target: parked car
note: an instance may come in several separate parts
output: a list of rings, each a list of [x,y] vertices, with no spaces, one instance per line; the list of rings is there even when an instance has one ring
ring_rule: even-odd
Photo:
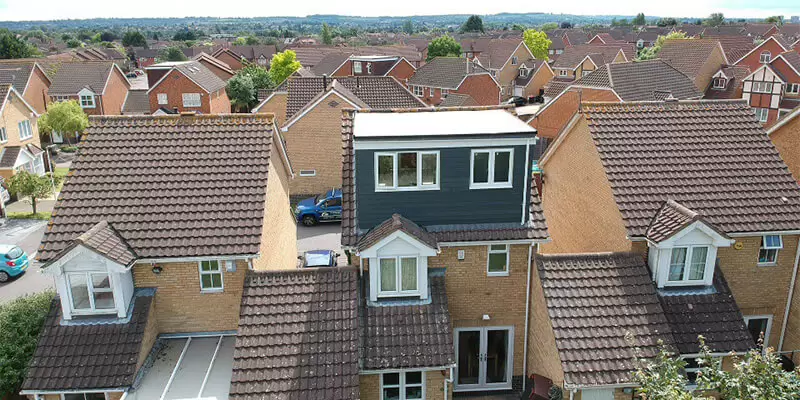
[[[302,262],[301,267],[305,268],[320,267],[337,267],[337,262],[338,254],[331,250],[313,250],[309,251],[305,251],[303,255],[298,257]]]
[[[13,245],[6,245],[0,244],[0,283],[8,282],[8,280],[21,274],[28,268],[29,262],[28,256],[20,247]]]
[[[506,101],[506,104],[512,104],[516,107],[518,107],[526,105],[527,103],[526,99],[522,97],[517,96],[513,96],[515,97],[512,97]]]
[[[296,210],[296,220],[306,226],[313,226],[321,222],[332,222],[341,221],[342,213],[342,194],[341,187],[337,189],[332,189],[326,192],[316,196],[302,200],[298,203]]]

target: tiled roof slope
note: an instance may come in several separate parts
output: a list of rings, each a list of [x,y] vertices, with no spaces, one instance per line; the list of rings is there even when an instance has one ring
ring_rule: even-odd
[[[470,106],[474,106],[478,105],[476,101],[470,96],[466,94],[450,93],[439,105],[439,107],[455,107]]]
[[[749,68],[740,66],[726,66],[721,69],[722,73],[728,78],[725,88],[723,89],[714,88],[712,83],[705,93],[704,98],[707,99],[715,99],[719,100],[726,99],[740,99],[744,80],[750,73]]]
[[[634,358],[653,358],[659,351],[659,339],[667,346],[673,345],[671,330],[660,303],[648,271],[640,255],[625,253],[608,254],[536,256],[537,271],[541,280],[547,307],[562,365],[565,381],[574,385],[601,385],[627,383],[632,382],[631,372],[635,370]],[[641,352],[633,353],[637,347]]]
[[[652,219],[664,201],[672,199],[701,214],[725,233],[797,230],[800,226],[800,189],[762,127],[755,119],[752,110],[745,101],[688,101],[684,102],[584,103],[583,111],[629,235],[633,237],[642,237]]]
[[[409,85],[416,85],[449,89],[453,90],[457,89],[466,76],[476,74],[489,74],[488,70],[473,62],[461,57],[436,57],[418,69],[414,75],[409,80]]]
[[[260,399],[287,400],[311,399],[354,400],[359,399],[358,312],[358,271],[352,268],[333,268],[329,269],[313,269],[277,272],[248,272],[245,282],[240,313],[240,320],[235,346],[230,395],[230,400],[253,400]]]
[[[717,40],[701,39],[670,39],[665,41],[657,56],[694,80],[702,71],[703,66],[710,57],[714,49],[720,48],[720,44]]]
[[[8,63],[0,62],[0,84],[10,84],[21,93],[25,90],[27,83],[36,64],[32,61],[28,62]]]
[[[140,258],[220,255],[257,254],[260,246],[273,123],[270,115],[244,114],[232,115],[91,117],[89,127],[54,210],[52,219],[40,246],[39,256],[42,261],[49,261],[75,238],[102,220],[109,221]]]
[[[612,88],[625,101],[649,101],[662,99],[660,93],[669,94],[678,99],[698,99],[703,96],[697,89],[691,79],[662,60],[651,60],[647,61],[609,64],[603,65],[595,71],[573,82],[575,86],[605,87]]]
[[[711,350],[717,352],[744,352],[754,348],[755,344],[743,320],[743,316],[728,286],[721,269],[717,267],[714,273],[712,292],[707,292],[701,289],[695,293],[676,288],[677,293],[670,293],[669,289],[659,291],[659,297],[667,319],[671,327],[675,345],[680,354],[696,354],[700,351],[699,347],[698,336],[702,335]]]
[[[0,151],[0,168],[8,169],[13,168],[20,153],[23,147],[19,146],[4,146]]]
[[[95,93],[102,93],[109,76],[114,65],[111,61],[103,62],[95,61],[93,62],[68,62],[62,63],[52,80],[52,83],[47,92],[52,95],[60,94],[69,95],[74,95],[86,87]]]
[[[137,257],[136,253],[129,247],[125,241],[114,228],[105,221],[100,221],[87,231],[76,238],[71,245],[63,249],[58,258],[79,244],[84,246],[124,266],[131,264]]]
[[[311,77],[295,77],[288,80],[287,85],[288,95],[286,109],[286,116],[287,120],[304,107],[319,94],[330,88],[334,80],[371,108],[406,108],[425,107],[423,103],[398,82],[393,76],[369,76],[367,77],[339,77],[335,78]]]
[[[555,69],[574,69],[583,61],[585,57],[591,54],[595,54],[601,56],[607,62],[612,62],[621,49],[626,56],[628,61],[632,61],[635,57],[635,50],[633,44],[597,45],[590,45],[583,44],[579,45],[575,45],[566,48],[562,54],[558,56],[552,67]]]
[[[361,315],[363,340],[361,345],[362,361],[362,368],[368,370],[378,370],[408,368],[443,367],[455,365],[452,328],[447,302],[444,276],[429,276],[431,302],[427,304],[372,306],[366,304],[366,296],[362,296],[360,311]]]
[[[197,61],[191,61],[176,65],[175,68],[188,77],[203,89],[211,93],[217,91],[226,87],[226,82],[221,79],[204,65]]]
[[[431,232],[438,242],[449,242],[499,240],[526,240],[545,239],[549,236],[540,197],[535,184],[531,183],[530,188],[528,221],[525,225],[505,226],[492,226],[492,224],[478,225],[451,226]],[[353,124],[355,111],[349,110],[343,112],[342,123],[342,154],[343,158],[342,171],[342,245],[347,246],[357,246],[361,235],[357,221],[354,173]],[[486,107],[468,107],[464,108],[436,109],[419,109],[409,112],[445,112],[449,110],[486,109]],[[361,112],[394,112],[390,110],[362,110]]]
[[[648,227],[646,233],[646,237],[653,242],[658,243],[664,241],[696,221],[701,221],[708,226],[715,230],[723,237],[728,237],[724,232],[719,232],[714,226],[710,224],[699,214],[670,199],[666,201],[657,213]]]
[[[703,38],[719,41],[729,63],[734,63],[751,51],[756,45],[751,37],[739,35],[707,35]]]
[[[126,114],[150,114],[150,105],[147,90],[129,90],[123,106],[122,112]]]
[[[41,333],[23,385],[21,390],[44,390],[122,388],[133,384],[136,372],[136,365],[142,348],[142,341],[153,299],[152,295],[137,295],[134,300],[130,321],[123,323],[112,323],[104,322],[67,325],[61,325],[62,316],[60,301],[56,298],[52,303]]]
[[[401,231],[411,236],[432,248],[436,249],[438,244],[434,236],[412,221],[398,214],[393,214],[392,217],[386,220],[373,228],[368,232],[362,236],[358,244],[359,250],[367,249],[379,242],[393,233],[397,231]]]

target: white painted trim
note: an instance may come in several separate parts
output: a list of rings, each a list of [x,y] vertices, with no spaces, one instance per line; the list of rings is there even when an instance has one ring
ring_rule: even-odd
[[[385,150],[389,151],[393,150],[414,149],[449,148],[504,146],[522,146],[527,144],[531,138],[523,137],[518,137],[508,138],[499,133],[498,138],[461,139],[457,135],[448,136],[449,139],[442,139],[422,140],[419,138],[410,138],[402,140],[380,140],[356,139],[353,144],[354,150]],[[532,144],[536,144],[536,138]]]
[[[357,110],[362,109],[360,107],[348,99],[334,88],[332,89],[322,96],[309,106],[305,107],[302,113],[293,115],[291,119],[282,127],[283,130],[287,130],[296,122],[301,119],[323,101],[334,93],[344,101],[350,105]]]
[[[531,182],[530,173],[531,175],[530,154],[530,147],[531,147],[530,143],[526,145],[525,157],[525,161],[524,165],[525,171],[523,183],[522,199],[521,206],[521,220],[520,224],[524,224],[526,217],[530,214],[528,209],[530,200],[530,190],[528,186]],[[537,195],[541,196],[541,193],[537,193]]]
[[[145,258],[136,260],[133,264],[145,264],[168,263],[191,262],[212,259],[248,260],[258,258],[261,254],[239,255],[217,255],[201,256],[183,257]]]
[[[800,234],[800,230],[789,230],[787,231],[772,231],[752,232],[748,232],[728,233],[728,237],[755,237],[767,235],[796,235]]]
[[[735,62],[733,65],[738,65],[738,63],[760,48],[766,43],[771,40],[775,41],[781,49],[785,52],[790,50],[791,49],[786,49],[781,43],[774,38],[774,36],[771,36],[766,39],[760,44],[752,49],[747,53]]]
[[[255,107],[251,110],[251,113],[258,113],[263,106],[278,93],[283,93],[285,94],[287,92],[279,92],[273,91],[268,97],[263,100]]]
[[[521,244],[532,245],[535,243],[544,243],[550,240],[546,240],[529,239],[527,240],[508,240],[486,241],[462,242],[440,242],[439,245],[441,247],[458,247],[481,246],[486,246],[492,244],[507,244],[511,245],[516,244]]]
[[[513,188],[514,154],[514,148],[481,148],[479,149],[472,149],[470,155],[470,181],[469,190],[502,189]],[[474,178],[474,162],[476,153],[489,153],[487,177],[488,182],[484,183],[475,183]],[[496,153],[509,152],[508,178],[508,182],[503,182],[495,183],[494,178]]]
[[[115,387],[113,388],[102,388],[80,389],[47,390],[24,390],[20,391],[19,395],[29,395],[38,396],[50,394],[55,395],[68,394],[91,393],[102,393],[123,392],[129,389],[128,387]]]
[[[756,315],[749,315],[743,316],[744,321],[749,331],[749,326],[747,326],[750,320],[755,319],[767,319],[767,325],[766,329],[764,333],[764,337],[763,348],[769,347],[769,340],[774,320],[774,314],[758,314]]]
[[[440,190],[441,182],[441,162],[440,151],[436,150],[426,151],[416,151],[374,152],[374,192],[390,192],[419,191]],[[416,176],[417,186],[403,187],[399,187],[399,155],[404,153],[412,153],[416,154],[417,160]],[[393,160],[393,185],[390,187],[379,187],[379,165],[378,161],[379,157],[385,157],[390,155]],[[422,178],[423,167],[422,162],[422,155],[436,154],[436,184],[423,185]]]
[[[378,258],[377,250],[385,246],[389,243],[398,238],[402,239],[418,249],[419,251],[419,255],[423,257],[430,257],[438,255],[438,249],[434,248],[402,231],[396,231],[371,246],[355,254],[362,258]]]
[[[221,259],[208,259],[202,260],[197,262],[199,277],[199,284],[201,293],[217,293],[224,292],[224,274],[226,270],[223,265],[225,260]],[[205,275],[212,276],[217,274],[218,272],[220,276],[220,281],[221,287],[217,288],[203,288],[202,277]],[[211,262],[213,261],[217,262],[217,271],[202,271],[202,262]],[[213,283],[213,277],[212,279],[212,285]]]
[[[426,393],[427,379],[426,372],[421,370],[410,369],[408,370],[393,372],[389,372],[381,373],[379,379],[380,383],[379,388],[379,399],[384,400],[384,381],[383,383],[384,374],[398,374],[398,382],[397,386],[400,397],[401,400],[406,400],[405,395],[407,384],[405,380],[406,378],[406,373],[411,372],[411,373],[418,372],[420,373],[420,384],[412,384],[412,387],[416,387],[421,386],[422,394],[421,400],[427,399]]]
[[[488,277],[502,277],[509,276],[510,272],[510,245],[506,244],[495,244],[494,246],[500,245],[505,246],[504,251],[492,250],[492,245],[487,245],[487,253],[486,272]],[[505,253],[506,256],[505,271],[494,271],[496,272],[489,271],[490,259],[492,254],[501,254]]]
[[[21,94],[12,86],[9,87],[10,90],[6,93],[6,97],[3,99],[3,103],[0,106],[0,114],[1,116],[5,108],[6,103],[7,103],[12,92],[18,96],[16,98],[20,100],[30,111],[33,114],[37,117],[41,116],[24,98],[22,94]]]
[[[755,74],[763,69],[769,69],[772,74],[774,78],[778,79],[778,82],[783,83],[787,83],[782,80],[779,74],[773,70],[771,64],[763,64],[763,65],[745,77],[742,81],[760,82],[775,83],[775,81],[765,81],[757,80],[753,77]],[[751,86],[750,93],[761,93],[763,92],[757,92],[753,91]],[[764,94],[769,94],[771,93],[762,93]]]
[[[277,136],[277,141],[273,140],[273,143],[277,142],[280,148],[282,157],[283,164],[286,171],[290,178],[294,178],[295,176],[293,168],[286,149],[285,142],[280,131],[275,123],[274,118],[272,127],[274,132],[273,135]]]

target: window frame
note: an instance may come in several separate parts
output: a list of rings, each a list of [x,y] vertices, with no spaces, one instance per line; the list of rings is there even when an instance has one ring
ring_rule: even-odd
[[[184,108],[197,108],[202,107],[202,97],[200,93],[182,93],[182,104]],[[197,102],[195,103],[191,103],[187,104],[187,99],[191,100],[195,100],[194,99],[195,94],[196,96]]]
[[[8,140],[7,131],[5,127],[0,127],[0,143],[4,143],[8,142]]]
[[[800,94],[800,83],[788,83],[786,87],[785,92],[787,94]]]
[[[316,169],[302,170],[303,169],[299,170],[299,176],[302,177],[312,177],[316,176]]]
[[[75,315],[118,314],[116,302],[117,295],[114,290],[114,281],[111,274],[107,271],[92,270],[90,271],[73,271],[65,273],[65,283],[69,302],[70,314]],[[85,280],[89,303],[89,308],[83,308],[79,309],[75,307],[71,281],[71,276],[82,276]],[[95,299],[95,293],[112,293],[113,306],[109,308],[104,308],[100,309],[96,308]],[[92,275],[104,275],[108,277],[109,288],[95,289],[92,279]]]
[[[376,257],[377,263],[377,298],[403,297],[421,296],[419,273],[421,262],[420,257],[416,255],[397,255],[395,256]],[[402,290],[402,259],[415,259],[416,279],[416,289],[412,290]],[[390,259],[395,261],[395,290],[384,290],[381,286],[381,261],[386,259]]]
[[[783,244],[782,235],[762,235],[759,249],[757,265],[760,266],[777,266],[777,261],[778,255],[781,249],[783,249]],[[767,261],[761,261],[761,251],[774,251],[774,259]],[[779,242],[779,246],[766,246],[767,237],[777,237]]]
[[[168,94],[166,93],[158,93],[157,96],[157,104],[162,105],[167,105],[168,103]],[[163,97],[163,102],[162,100]]]
[[[706,277],[708,270],[710,256],[712,252],[712,245],[707,245],[686,245],[676,246],[669,249],[669,263],[667,266],[667,271],[665,283],[665,286],[690,286],[705,285]],[[705,261],[703,265],[703,276],[699,279],[688,279],[695,248],[706,248],[706,254]],[[683,276],[680,280],[670,280],[670,274],[672,266],[672,254],[675,249],[686,249],[686,256],[684,261]]]
[[[771,54],[771,52],[767,50],[760,52],[760,59],[759,57],[760,63],[765,64],[770,63],[772,59]],[[766,59],[765,61],[765,57],[766,55]]]
[[[568,71],[563,69],[559,70],[559,75],[560,77],[564,77],[568,76]]]
[[[385,400],[384,393],[385,388],[391,389],[397,387],[400,395],[399,400],[407,400],[406,395],[406,387],[421,387],[421,400],[426,399],[426,372],[422,370],[401,370],[403,371],[380,373],[380,385],[379,389],[380,395],[380,400]],[[419,384],[407,384],[406,373],[420,373],[421,381]],[[389,374],[398,374],[398,385],[384,385],[384,376]]]
[[[757,81],[753,83],[752,90],[751,90],[753,93],[772,94],[773,90],[773,82]]]
[[[512,56],[511,59],[511,65],[517,65],[519,64],[517,56]]]
[[[26,119],[19,122],[18,121],[18,125],[20,141],[31,139],[33,137],[32,126],[29,120]]]
[[[224,291],[224,264],[225,264],[223,260],[210,259],[208,260],[202,260],[198,261],[199,283],[201,293],[216,293]],[[219,273],[220,277],[220,287],[204,288],[203,285],[202,279],[204,275],[213,275],[217,273]],[[203,271],[202,266],[203,261],[208,263],[215,262],[217,263],[217,271]],[[213,283],[213,277],[212,279],[212,285]]]
[[[755,115],[758,121],[762,123],[766,123],[768,121],[769,115],[769,109],[767,108],[761,108],[755,107],[757,108],[754,108]]]
[[[417,191],[436,190],[440,190],[441,184],[441,160],[440,151],[436,150],[424,150],[420,151],[374,152],[374,178],[375,192]],[[416,175],[417,174],[416,186],[409,186],[403,187],[399,186],[399,154],[416,153],[417,161]],[[422,167],[422,155],[436,154],[436,184],[423,184],[422,177],[423,168]],[[393,160],[393,186],[379,186],[380,175],[379,166],[379,157],[391,156]]]
[[[749,323],[752,320],[759,320],[763,319],[768,321],[764,333],[764,340],[762,344],[762,348],[766,349],[769,344],[769,338],[774,320],[774,315],[770,314],[761,314],[757,315],[752,315],[742,316],[748,331],[750,330]]]
[[[91,109],[96,108],[95,96],[93,95],[78,95],[79,99],[78,100],[81,107],[82,108],[89,108]],[[88,100],[85,105],[84,103],[85,98],[86,99],[92,100],[89,102]]]
[[[715,89],[725,89],[727,84],[727,79],[723,77],[716,77],[712,79],[712,88]]]
[[[528,69],[526,68],[524,64],[522,65],[521,65],[518,71],[518,76],[522,78],[526,78],[528,73]]]
[[[84,399],[86,399],[86,395],[89,394],[102,394],[104,399],[108,400],[108,393],[104,392],[83,392],[79,393],[67,393],[70,394],[78,394],[83,395]],[[66,395],[65,393],[61,393],[60,395],[59,393],[59,399],[62,400],[66,400]]]
[[[442,88],[440,91],[441,93],[441,98],[446,98],[449,94],[449,90],[447,89]]]
[[[354,61],[353,64],[353,73],[356,74],[361,74],[363,70],[361,61]]]
[[[513,188],[514,148],[488,148],[486,149],[472,149],[470,155],[470,183],[469,188],[470,190],[493,189]],[[502,152],[509,152],[509,163],[508,182],[494,182],[494,175],[496,154]],[[474,165],[476,153],[486,153],[489,152],[488,171],[488,182],[475,183],[474,178]]]
[[[510,245],[506,243],[507,244],[489,244],[487,247],[487,276],[509,276],[510,272]],[[490,271],[490,260],[492,254],[505,254],[506,261],[505,264],[505,270],[501,271]],[[491,246],[504,246],[504,249],[500,250],[493,250]]]
[[[412,93],[417,97],[424,97],[424,87],[416,85],[412,85]]]

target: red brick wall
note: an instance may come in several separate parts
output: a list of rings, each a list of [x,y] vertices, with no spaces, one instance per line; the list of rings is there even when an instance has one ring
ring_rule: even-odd
[[[231,105],[225,89],[222,89],[217,92],[211,94],[210,107],[210,112],[216,114],[226,114],[231,112]]]
[[[789,83],[796,83],[800,82],[800,77],[794,70],[791,66],[790,66],[781,58],[771,62],[771,67],[775,70],[779,72]]]
[[[43,73],[38,69],[34,69],[31,77],[23,95],[27,103],[33,107],[40,114],[46,111],[46,104],[48,100],[48,90],[49,86]]]
[[[529,123],[532,127],[536,128],[540,137],[554,139],[569,122],[578,110],[578,101],[598,101],[619,102],[619,99],[610,90],[582,89],[581,95],[574,91],[569,91],[554,100]]]
[[[352,67],[352,62],[348,60],[348,61],[344,63],[340,67],[340,68],[335,71],[330,76],[339,77],[353,76]]]
[[[119,69],[114,68],[108,81],[105,89],[105,93],[102,96],[102,111],[104,115],[121,115],[123,106],[129,89],[129,85],[126,79]]]
[[[234,75],[227,71],[218,67],[214,64],[205,60],[206,59],[202,59],[198,61],[221,79],[226,82]]]
[[[405,60],[401,60],[396,66],[387,73],[388,76],[392,76],[396,78],[401,83],[405,84],[410,77],[414,75],[415,71],[413,67],[410,63]]]
[[[232,56],[229,52],[221,52],[216,58],[230,66],[231,69],[235,71],[241,70],[243,67],[243,65],[240,58]]]
[[[173,69],[161,82],[159,85],[152,88],[149,94],[150,111],[154,112],[162,107],[172,110],[177,108],[179,112],[188,111],[196,111],[204,113],[211,113],[209,94],[202,89],[187,77]],[[182,93],[201,93],[201,107],[197,108],[183,108]],[[159,93],[166,93],[168,105],[159,105],[157,97]],[[228,110],[230,110],[230,105],[228,101]]]
[[[468,76],[461,85],[454,93],[466,94],[471,96],[476,101],[478,105],[497,105],[500,101],[500,88],[489,74],[483,74],[481,75],[476,75]]]
[[[760,56],[763,51],[771,51],[771,57],[774,58],[784,51],[775,40],[767,40],[740,61],[736,63],[736,60],[728,60],[737,64],[734,65],[749,67],[751,71],[757,70],[762,64],[760,61]]]

